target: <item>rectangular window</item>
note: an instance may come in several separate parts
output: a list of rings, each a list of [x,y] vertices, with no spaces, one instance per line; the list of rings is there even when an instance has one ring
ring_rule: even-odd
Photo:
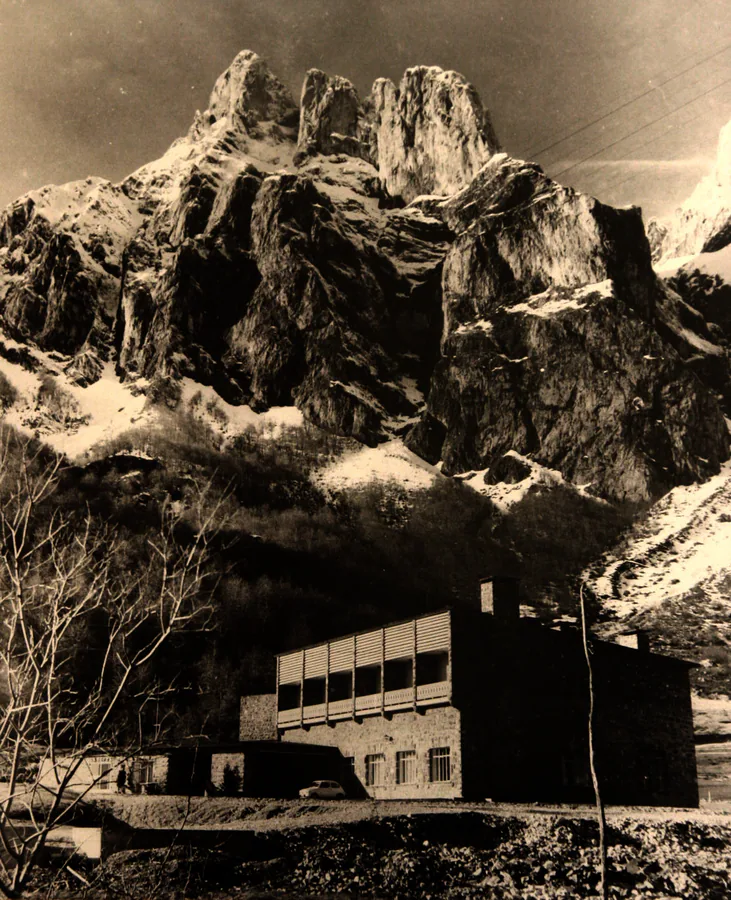
[[[397,784],[411,784],[416,782],[416,752],[412,750],[408,751],[399,751],[396,755],[396,778]]]
[[[351,671],[339,672],[330,674],[328,688],[328,701],[335,702],[351,699],[353,695],[353,675]]]
[[[149,759],[139,759],[133,767],[133,778],[137,785],[145,785],[151,783],[153,780],[153,761]]]
[[[407,659],[400,659],[386,660],[384,668],[384,685],[386,691],[403,690],[413,686],[413,663],[411,658]]]
[[[112,768],[109,763],[102,762],[97,765],[97,770],[93,777],[97,783],[96,786],[101,790],[109,790],[111,786],[111,776]]]
[[[278,703],[278,710],[283,711],[299,708],[301,704],[300,684],[283,684],[279,686]]]
[[[451,755],[449,747],[431,748],[429,754],[429,760],[430,782],[446,782],[451,780]]]
[[[384,754],[370,754],[365,757],[366,777],[366,786],[375,786],[382,785],[385,780],[385,758]]]
[[[381,692],[382,681],[381,676],[381,668],[379,664],[376,666],[358,667],[355,671],[355,693],[357,697],[371,695]]]
[[[417,654],[416,661],[416,667],[417,685],[424,685],[447,681],[448,673],[449,656],[447,651],[437,651],[435,652],[421,653]]]
[[[325,702],[325,693],[326,681],[324,677],[318,677],[314,678],[308,678],[304,680],[303,687],[303,706],[319,705]]]

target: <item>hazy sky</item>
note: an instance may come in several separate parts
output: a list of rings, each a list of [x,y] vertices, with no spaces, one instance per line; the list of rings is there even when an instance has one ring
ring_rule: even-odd
[[[297,96],[305,70],[314,66],[350,77],[364,94],[381,74],[397,80],[408,65],[424,63],[457,69],[475,84],[491,113],[503,146],[514,155],[536,159],[553,175],[567,170],[560,178],[613,203],[638,203],[647,214],[666,213],[683,200],[712,163],[720,127],[731,118],[731,4],[726,0],[330,0],[0,0],[0,201],[3,205],[28,189],[96,174],[115,180],[162,153],[173,140],[186,131],[197,108],[204,109],[214,81],[239,50],[249,47],[264,56]]]

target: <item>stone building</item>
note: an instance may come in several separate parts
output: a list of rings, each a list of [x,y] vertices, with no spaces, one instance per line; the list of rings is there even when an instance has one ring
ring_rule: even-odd
[[[60,755],[54,760],[48,758],[44,759],[39,772],[39,783],[54,791],[71,768],[76,769],[67,787],[70,791],[78,793],[113,793],[118,791],[117,776],[122,767],[125,771],[125,791],[135,793],[165,793],[168,781],[170,760],[173,750],[162,748],[133,754],[121,752],[117,753],[89,752],[80,759],[74,755]]]
[[[584,802],[593,798],[588,766],[588,679],[581,634],[574,628],[551,629],[530,618],[521,618],[516,582],[508,579],[489,579],[481,585],[481,611],[447,610],[281,654],[277,657],[276,729],[280,741],[337,748],[342,753],[342,779],[374,798],[457,798],[514,801]],[[606,803],[697,806],[698,800],[689,676],[690,663],[651,652],[639,635],[610,642],[591,639],[595,692],[595,733],[596,761]]]

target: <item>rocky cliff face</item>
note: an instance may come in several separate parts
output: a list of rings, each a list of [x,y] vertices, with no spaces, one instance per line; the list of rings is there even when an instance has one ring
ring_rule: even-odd
[[[391,194],[400,196],[409,201],[421,194],[450,195],[466,186],[499,147],[488,113],[483,107],[474,88],[458,73],[444,71],[437,67],[415,67],[407,70],[398,88],[388,79],[380,79],[374,84],[371,97],[373,121],[371,134],[372,154],[377,161],[379,172]]]
[[[93,376],[108,351],[110,329],[117,307],[124,246],[142,218],[136,203],[115,186],[101,179],[90,178],[85,181],[61,186],[48,186],[32,192],[9,206],[0,216],[0,312],[4,326],[10,335],[22,340],[32,340],[43,349],[70,355],[69,365],[79,370],[80,377]],[[91,359],[90,364],[79,364],[83,359]]]
[[[444,472],[487,471],[510,450],[530,457],[601,496],[633,501],[648,499],[674,483],[701,478],[716,470],[727,453],[728,435],[716,401],[659,331],[657,303],[665,295],[653,272],[638,209],[616,210],[550,181],[538,167],[500,156],[493,158],[465,190],[437,207],[456,236],[445,259],[443,287],[444,328],[441,357],[434,371],[425,414],[410,436],[410,446],[432,460],[442,459]]]
[[[728,435],[711,372],[721,354],[703,320],[656,280],[638,210],[614,210],[553,182],[536,166],[501,154],[487,111],[463,76],[433,67],[408,69],[399,87],[380,79],[364,103],[348,80],[312,70],[306,76],[299,109],[260,58],[246,50],[216,82],[208,107],[161,159],[141,168],[118,186],[95,180],[33,193],[10,207],[0,219],[0,317],[11,333],[67,355],[70,369],[84,361],[85,378],[93,378],[93,362],[111,356],[123,380],[189,377],[213,387],[227,400],[259,408],[295,404],[311,422],[372,444],[396,434],[449,475],[483,470],[494,483],[506,454],[519,454],[610,500],[645,501],[677,483],[706,477],[728,456]]]
[[[687,201],[667,220],[652,220],[647,226],[653,252],[653,259],[658,261],[719,250],[731,244],[731,121],[720,132],[716,163],[711,173],[702,180]]]

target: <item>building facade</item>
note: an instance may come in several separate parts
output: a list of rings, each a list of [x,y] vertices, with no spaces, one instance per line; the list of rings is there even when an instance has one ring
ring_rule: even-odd
[[[279,655],[277,661],[276,726],[280,741],[338,748],[344,771],[365,795],[377,798],[455,798],[515,801],[589,802],[593,797],[588,765],[588,676],[581,635],[576,629],[552,629],[520,616],[515,583],[497,579],[482,584],[482,611],[447,610]],[[697,806],[698,800],[688,662],[652,653],[642,641],[626,637],[619,643],[591,640],[595,690],[595,758],[605,798],[608,803]]]
[[[125,769],[125,791],[133,793],[163,793],[166,789],[170,755],[169,751],[133,754],[88,753],[81,758],[71,755],[57,757],[55,761],[44,759],[39,774],[40,783],[52,790],[57,788],[61,780],[72,767],[76,769],[67,787],[70,791],[80,793],[114,793],[118,791],[117,778],[121,768]]]

